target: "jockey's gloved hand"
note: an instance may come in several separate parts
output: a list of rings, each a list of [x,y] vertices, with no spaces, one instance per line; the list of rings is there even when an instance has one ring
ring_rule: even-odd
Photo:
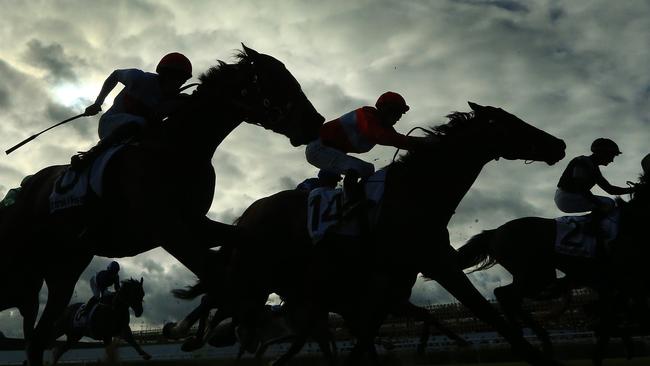
[[[95,103],[86,108],[84,112],[84,114],[88,116],[92,116],[97,114],[102,110],[101,108],[101,104]]]

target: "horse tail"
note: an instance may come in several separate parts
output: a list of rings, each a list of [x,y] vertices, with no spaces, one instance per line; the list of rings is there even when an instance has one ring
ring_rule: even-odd
[[[177,298],[186,300],[190,300],[195,298],[207,292],[207,288],[205,284],[199,280],[195,285],[185,287],[184,289],[175,289],[171,291],[173,295]]]
[[[496,259],[490,256],[489,250],[489,246],[496,233],[497,229],[486,230],[474,236],[464,245],[458,249],[458,259],[462,269],[466,269],[470,267],[477,266],[470,273],[490,268],[496,264]]]

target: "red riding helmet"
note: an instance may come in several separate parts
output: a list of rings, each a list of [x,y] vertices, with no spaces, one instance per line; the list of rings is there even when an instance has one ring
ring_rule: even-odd
[[[188,79],[192,76],[192,66],[190,61],[187,57],[180,53],[176,52],[172,52],[162,57],[158,64],[156,68],[156,72],[160,74],[165,72],[170,71],[178,73],[184,77]]]
[[[410,108],[406,103],[405,99],[399,94],[394,92],[389,91],[382,94],[377,100],[375,105],[378,110],[384,106],[390,106],[399,108],[403,113],[407,112]]]
[[[615,155],[622,154],[618,146],[613,140],[606,138],[599,138],[594,140],[591,146],[591,151],[594,153],[611,153]]]

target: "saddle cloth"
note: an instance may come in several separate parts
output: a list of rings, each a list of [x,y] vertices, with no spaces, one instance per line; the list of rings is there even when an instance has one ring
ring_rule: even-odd
[[[348,220],[342,218],[343,206],[343,190],[340,188],[332,189],[325,187],[321,187],[312,190],[309,195],[307,203],[308,217],[308,222],[307,222],[309,234],[313,241],[315,243],[321,240],[327,232],[334,232],[338,234],[350,236],[359,236],[361,232],[359,224],[356,220]],[[385,187],[386,171],[381,169],[368,178],[364,185],[364,189],[366,198],[370,203],[370,207],[367,211],[369,224],[371,229],[375,226],[378,218]]]
[[[98,156],[92,164],[80,172],[73,170],[68,167],[56,180],[52,191],[49,197],[50,203],[50,213],[63,209],[84,205],[88,197],[91,192],[101,198],[103,191],[103,175],[106,167],[111,159],[124,145],[120,144],[108,149]]]
[[[583,215],[581,216],[564,216],[556,218],[556,230],[555,249],[557,253],[567,255],[589,258],[593,258],[596,254],[597,238],[584,232],[584,226],[591,221],[591,215]],[[605,218],[599,224],[600,231],[604,236],[602,239],[606,244],[618,237],[620,210],[615,209]]]
[[[78,309],[75,313],[73,318],[73,322],[72,326],[76,329],[82,329],[90,331],[90,322],[97,308],[100,304],[96,302],[89,311],[84,313],[87,304],[83,303]]]

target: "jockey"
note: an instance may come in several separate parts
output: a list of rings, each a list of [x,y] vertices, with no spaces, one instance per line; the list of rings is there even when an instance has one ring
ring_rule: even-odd
[[[113,261],[106,267],[108,269],[97,272],[90,280],[90,285],[93,295],[84,308],[84,315],[98,302],[105,296],[109,288],[113,285],[115,292],[119,291],[120,287],[119,273],[120,269],[119,262]]]
[[[101,111],[101,107],[106,97],[119,82],[125,86],[116,97],[112,106],[100,118],[98,131],[100,142],[88,152],[77,155],[72,158],[71,164],[77,171],[81,169],[109,147],[126,138],[141,134],[145,130],[158,122],[179,108],[183,103],[180,97],[180,88],[192,75],[192,65],[188,58],[178,52],[173,52],[166,55],[160,60],[156,68],[156,73],[151,73],[136,69],[123,69],[113,71],[105,81],[94,103],[86,108],[85,115],[95,115]]]
[[[370,151],[377,144],[391,146],[408,150],[422,146],[426,138],[408,136],[398,133],[393,127],[410,108],[403,97],[397,93],[389,91],[381,95],[376,102],[375,107],[364,106],[326,123],[321,127],[320,138],[308,144],[306,148],[306,157],[308,162],[321,169],[327,170],[335,174],[345,174],[344,189],[348,202],[357,202],[363,194],[362,188],[357,182],[359,178],[365,179],[372,175],[375,170],[374,165],[357,158],[348,155],[348,153],[362,153]]]
[[[593,186],[597,185],[610,195],[620,195],[634,192],[634,187],[626,188],[611,185],[602,175],[598,165],[608,166],[621,151],[615,142],[606,138],[597,138],[591,146],[592,155],[588,156],[579,156],[571,160],[561,177],[558,184],[554,199],[557,206],[564,213],[574,213],[592,211],[592,223],[585,228],[593,234],[597,232],[598,222],[610,212],[615,206],[615,202],[612,198],[595,195],[590,191]]]

